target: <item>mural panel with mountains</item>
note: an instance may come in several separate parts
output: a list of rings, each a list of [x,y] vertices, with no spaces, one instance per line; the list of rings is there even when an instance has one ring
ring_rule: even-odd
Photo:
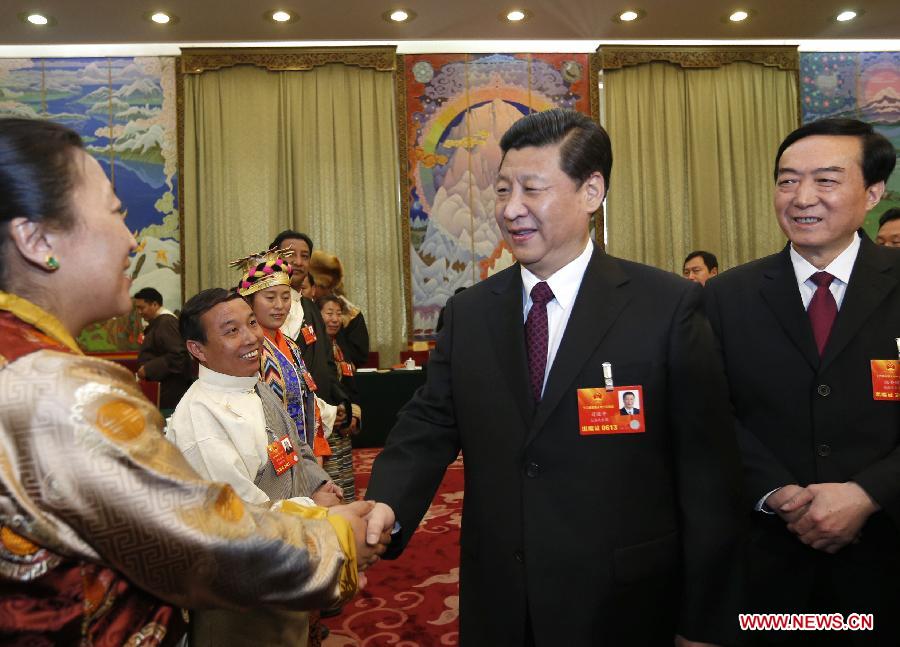
[[[132,291],[149,286],[161,291],[166,308],[177,310],[182,304],[179,217],[178,204],[174,57],[123,57],[119,58],[0,59],[0,116],[48,119],[65,124],[80,134],[88,151],[98,159],[110,178],[127,211],[126,222],[138,241],[138,247],[131,260],[130,271],[134,282]],[[98,351],[134,350],[141,329],[140,320],[133,314],[85,329],[79,341],[86,350]]]
[[[896,149],[900,150],[900,52],[803,52],[801,56],[801,93],[802,119],[804,123],[827,117],[853,118],[872,123],[876,130],[890,139]],[[887,209],[900,206],[900,171],[895,171],[889,181],[886,193],[881,202],[866,218],[865,228],[874,239],[878,218]]]

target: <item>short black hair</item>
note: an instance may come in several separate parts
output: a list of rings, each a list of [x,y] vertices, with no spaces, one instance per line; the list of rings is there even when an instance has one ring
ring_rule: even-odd
[[[342,300],[337,296],[333,294],[329,294],[318,298],[316,301],[317,306],[321,309],[328,303],[333,302],[338,304],[342,312],[346,312],[346,309]]]
[[[880,217],[878,223],[880,229],[883,226],[888,222],[895,220],[900,219],[900,208],[892,208],[884,212]]]
[[[145,287],[134,294],[132,298],[142,300],[149,303],[156,303],[161,306],[163,303],[163,298],[160,292],[151,287]]]
[[[311,238],[307,234],[295,231],[296,230],[284,230],[277,235],[269,246],[268,250],[280,249],[284,241],[288,239],[300,239],[307,243],[311,254],[313,250],[313,243]]]
[[[241,295],[236,291],[231,291],[220,288],[211,288],[202,291],[190,298],[184,305],[179,318],[179,331],[184,341],[193,340],[202,343],[207,343],[207,335],[201,321],[201,316],[217,305],[235,299],[240,299]]]
[[[683,266],[687,264],[691,260],[697,257],[702,257],[703,261],[706,266],[707,270],[718,269],[718,264],[717,257],[713,254],[709,252],[697,250],[688,254],[683,262]]]
[[[860,138],[862,146],[862,158],[861,163],[864,182],[867,188],[881,181],[887,181],[896,165],[896,151],[893,145],[886,137],[875,131],[872,125],[855,119],[834,118],[819,120],[806,124],[795,130],[786,137],[779,147],[775,158],[774,177],[777,182],[780,159],[784,151],[794,143],[801,139],[812,136],[847,136]]]
[[[0,118],[0,289],[5,288],[8,278],[4,269],[8,267],[4,253],[8,236],[8,226],[13,218],[23,217],[32,222],[43,222],[60,231],[70,231],[75,221],[71,205],[71,194],[79,176],[75,151],[84,149],[82,139],[76,132],[60,124],[40,119]]]
[[[309,281],[311,287],[316,285],[314,276],[311,272],[307,271],[306,277]]]
[[[523,117],[514,123],[501,138],[500,144],[503,154],[502,162],[509,150],[530,147],[542,147],[561,143],[560,150],[560,168],[580,187],[592,173],[599,171],[604,179],[605,189],[608,193],[612,166],[612,153],[610,139],[606,131],[589,117],[577,111],[554,108],[543,112],[535,112]]]
[[[631,395],[632,397],[636,397],[634,392],[629,391],[627,391],[622,394],[623,400],[625,396]]]

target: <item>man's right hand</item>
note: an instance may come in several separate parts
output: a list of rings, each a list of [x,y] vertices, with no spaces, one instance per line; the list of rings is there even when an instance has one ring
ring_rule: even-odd
[[[369,501],[357,501],[350,504],[336,506],[329,508],[329,514],[340,516],[349,523],[353,531],[356,548],[358,570],[363,570],[377,561],[379,556],[385,551],[388,542],[371,544],[367,543],[367,525],[366,516],[374,510],[376,503]]]
[[[765,503],[770,509],[776,513],[787,523],[793,523],[800,519],[806,512],[813,499],[813,495],[807,489],[795,484],[790,484],[782,487],[775,491],[766,499]],[[782,510],[782,506],[790,503],[788,512]]]
[[[373,509],[366,517],[367,525],[367,533],[366,540],[369,545],[384,544],[385,546],[391,542],[391,535],[395,521],[395,513],[386,503],[376,502]]]

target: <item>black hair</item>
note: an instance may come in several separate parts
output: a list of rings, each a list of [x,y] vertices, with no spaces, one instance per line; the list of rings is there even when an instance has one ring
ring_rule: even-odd
[[[202,291],[190,298],[184,305],[179,317],[179,331],[184,341],[193,340],[202,343],[207,343],[206,332],[201,321],[202,315],[221,303],[242,298],[238,291],[231,291],[220,288],[211,288]]]
[[[717,269],[718,265],[717,257],[713,254],[705,251],[698,250],[692,252],[687,255],[683,263],[683,267],[691,260],[697,257],[701,257],[708,270]]]
[[[44,222],[61,231],[67,231],[75,224],[71,204],[71,192],[78,178],[74,152],[83,148],[82,138],[74,131],[57,123],[44,120],[15,118],[0,118],[0,288],[6,287],[7,278],[3,269],[8,267],[4,252],[8,235],[8,225],[14,218],[24,217],[33,222]]]
[[[288,239],[300,239],[307,243],[311,254],[313,250],[313,243],[311,238],[307,234],[291,230],[284,230],[278,234],[269,246],[268,250],[280,249],[282,246],[284,241]]]
[[[603,128],[586,115],[575,111],[555,108],[547,111],[533,113],[523,117],[514,123],[501,138],[500,144],[504,159],[507,151],[531,146],[542,147],[560,143],[560,168],[580,187],[594,172],[599,171],[604,179],[605,189],[608,193],[612,164],[612,154],[610,138]]]
[[[884,212],[880,217],[878,222],[879,228],[883,226],[888,222],[895,220],[900,219],[900,208],[892,208]]]
[[[151,287],[145,287],[134,294],[132,298],[142,300],[149,303],[156,303],[161,306],[163,303],[163,298],[160,292]]]
[[[338,304],[343,314],[346,310],[343,302],[340,298],[333,294],[329,294],[318,298],[316,301],[317,306],[321,309],[329,302],[333,302]]]
[[[875,131],[872,125],[855,119],[835,118],[815,121],[804,125],[790,133],[779,146],[775,159],[774,178],[778,179],[780,158],[786,149],[798,140],[811,136],[847,136],[860,138],[862,146],[862,158],[861,162],[864,185],[868,187],[881,181],[887,181],[896,165],[896,151],[892,143],[885,137]]]
[[[316,285],[314,276],[311,272],[307,271],[306,278],[308,278],[311,287]]]
[[[635,393],[630,391],[627,391],[622,394],[623,400],[627,395],[631,395],[633,398],[636,397]]]

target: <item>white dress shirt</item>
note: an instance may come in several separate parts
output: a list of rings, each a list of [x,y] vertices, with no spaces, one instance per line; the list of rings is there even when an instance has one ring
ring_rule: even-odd
[[[593,244],[589,238],[587,244],[580,255],[545,280],[555,296],[547,305],[548,327],[548,353],[542,389],[542,394],[564,333],[585,272],[593,251]],[[523,285],[523,322],[527,320],[528,314],[532,306],[531,291],[541,280],[522,265],[520,268]]]
[[[809,278],[818,271],[826,271],[835,277],[829,288],[836,302],[839,311],[847,288],[854,264],[860,248],[861,240],[858,233],[854,233],[853,240],[845,250],[840,254],[823,270],[819,270],[800,255],[791,244],[790,251],[790,256],[803,303],[805,309],[808,309],[810,302],[817,287]]]

